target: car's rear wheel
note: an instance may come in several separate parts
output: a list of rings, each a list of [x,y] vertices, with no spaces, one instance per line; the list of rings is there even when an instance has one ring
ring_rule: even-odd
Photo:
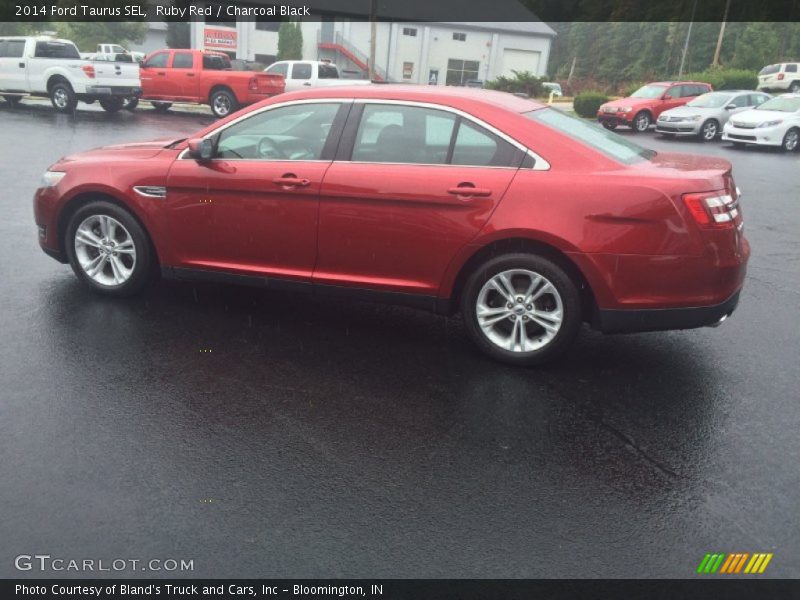
[[[790,93],[800,93],[800,82],[796,81],[790,85],[789,90]]]
[[[151,101],[153,108],[158,112],[162,113],[167,111],[173,104],[170,102]]]
[[[702,141],[713,141],[717,136],[719,132],[719,123],[713,119],[709,119],[702,124],[700,131],[699,136]]]
[[[13,107],[14,106],[18,105],[22,98],[21,96],[7,95],[3,95],[3,99],[9,104]]]
[[[632,124],[632,128],[634,132],[641,133],[646,132],[649,128],[651,124],[651,118],[649,113],[645,111],[641,111],[635,116]]]
[[[124,105],[124,98],[113,97],[111,98],[101,98],[99,102],[101,106],[105,111],[113,114],[120,111]]]
[[[69,113],[73,112],[77,105],[77,98],[70,84],[65,81],[58,81],[51,86],[50,91],[50,97],[53,107],[58,111],[64,113]]]
[[[782,141],[781,149],[784,151],[789,152],[795,151],[798,147],[800,140],[800,130],[795,128],[788,130]]]
[[[237,103],[236,99],[230,91],[223,89],[218,89],[211,94],[210,101],[211,110],[216,117],[221,118],[226,117],[236,110],[237,107]]]
[[[534,254],[517,253],[498,256],[484,263],[470,275],[466,282],[461,299],[461,308],[467,332],[480,349],[493,358],[514,365],[538,365],[553,359],[566,350],[575,338],[581,323],[581,303],[578,287],[568,273],[554,261]]]
[[[95,291],[112,296],[128,296],[140,291],[147,280],[153,258],[147,235],[136,219],[126,210],[108,201],[95,201],[83,206],[77,210],[70,220],[66,232],[66,251],[71,265],[78,278]]]

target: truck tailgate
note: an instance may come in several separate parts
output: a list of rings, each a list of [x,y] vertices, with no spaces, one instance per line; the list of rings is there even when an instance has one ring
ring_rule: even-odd
[[[94,81],[88,84],[98,88],[115,88],[119,87],[128,88],[140,88],[141,86],[139,75],[139,65],[135,63],[129,62],[92,61],[95,71],[95,76]]]

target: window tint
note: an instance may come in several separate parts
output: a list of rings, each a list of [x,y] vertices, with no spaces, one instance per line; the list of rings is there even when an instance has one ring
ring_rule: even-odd
[[[144,64],[145,67],[156,68],[162,68],[166,67],[169,55],[167,52],[163,52],[154,55],[149,58]]]
[[[231,69],[231,65],[230,61],[226,56],[210,54],[203,54],[203,70],[224,70]]]
[[[36,42],[35,57],[40,58],[71,59],[80,59],[80,55],[76,47],[72,43],[54,42]]]
[[[266,72],[274,74],[278,74],[282,75],[286,78],[288,67],[287,63],[275,63],[267,68]]]
[[[666,91],[665,96],[668,98],[677,98],[681,97],[682,89],[683,86],[673,86]]]
[[[172,68],[192,68],[193,64],[193,54],[184,52],[174,53]]]
[[[352,161],[371,162],[431,164],[445,164],[456,119],[455,115],[439,110],[398,105],[365,105],[352,154]]]
[[[461,119],[453,151],[451,164],[460,165],[483,166],[511,166],[515,167],[519,165],[520,154],[514,146],[490,132],[466,120]]]
[[[310,63],[296,63],[292,67],[291,79],[299,79],[303,80],[310,79],[312,70]]]
[[[794,73],[798,72],[798,65],[793,63],[791,64],[786,64],[784,69],[786,73],[790,72]]]
[[[318,67],[318,79],[338,79],[338,72],[337,68],[333,65],[325,64],[320,64]]]
[[[320,159],[327,137],[339,107],[338,103],[308,103],[281,107],[259,113],[225,129],[220,133],[217,148],[217,158],[261,160],[316,160]]]
[[[729,103],[734,105],[738,108],[749,106],[751,105],[750,98],[753,96],[744,94],[736,97],[732,99]]]

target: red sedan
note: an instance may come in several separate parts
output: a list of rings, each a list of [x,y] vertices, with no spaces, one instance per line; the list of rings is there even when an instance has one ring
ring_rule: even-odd
[[[107,147],[65,158],[51,166],[35,196],[35,217],[43,251],[72,267],[82,281],[101,294],[121,296],[139,292],[156,264],[164,276],[187,280],[214,280],[385,300],[449,314],[461,310],[469,336],[490,356],[515,364],[539,364],[558,355],[573,341],[583,321],[604,332],[684,329],[718,324],[735,310],[750,250],[743,233],[739,196],[728,161],[715,158],[655,153],[597,126],[536,102],[505,93],[471,89],[375,85],[301,91],[267,100],[218,122],[188,139]]]

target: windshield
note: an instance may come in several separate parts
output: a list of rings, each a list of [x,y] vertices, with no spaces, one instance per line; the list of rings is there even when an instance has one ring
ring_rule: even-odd
[[[759,75],[766,75],[776,73],[780,70],[780,64],[776,64],[774,65],[770,65],[763,68],[759,73]]]
[[[757,110],[768,110],[786,112],[794,112],[800,110],[800,97],[777,97],[766,101],[754,109]]]
[[[652,99],[659,98],[663,94],[665,90],[665,86],[655,85],[645,85],[632,94],[631,97]]]
[[[523,113],[527,118],[539,122],[584,144],[619,162],[626,164],[632,164],[648,160],[653,157],[656,153],[640,146],[615,133],[607,130],[598,124],[569,115],[557,109],[549,108]]]
[[[700,108],[718,108],[728,104],[733,97],[733,94],[728,94],[716,92],[707,93],[700,96],[688,103],[686,106]]]

